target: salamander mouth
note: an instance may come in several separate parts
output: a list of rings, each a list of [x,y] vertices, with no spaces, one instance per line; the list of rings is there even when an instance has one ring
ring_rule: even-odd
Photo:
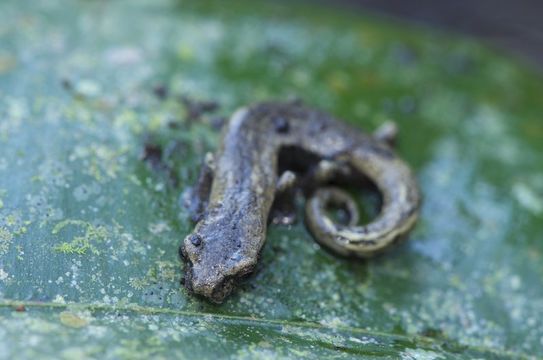
[[[184,257],[183,256],[184,264],[184,275],[181,281],[182,284],[188,291],[193,292],[192,285],[192,279],[193,269],[192,262],[191,262]]]
[[[234,277],[225,277],[225,279],[220,283],[215,286],[212,293],[210,298],[213,302],[218,303],[222,303],[227,296],[231,293],[234,287],[235,279]]]
[[[187,259],[185,262],[184,273],[184,287],[190,292],[204,297],[218,304],[222,303],[227,296],[231,293],[234,288],[237,276],[225,276],[220,282],[214,283],[212,279],[207,279],[200,283],[195,283],[194,267],[191,261]]]
[[[222,303],[227,296],[233,291],[238,281],[248,276],[253,271],[253,267],[249,267],[234,275],[226,275],[219,281],[210,277],[204,278],[203,281],[194,280],[198,278],[195,275],[194,265],[190,260],[186,259],[185,261],[184,274],[184,287],[190,292],[201,296],[213,302],[218,304]]]

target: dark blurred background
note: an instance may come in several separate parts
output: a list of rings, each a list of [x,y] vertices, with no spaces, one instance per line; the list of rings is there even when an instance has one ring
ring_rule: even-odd
[[[346,7],[354,9],[363,10],[402,19],[420,24],[432,26],[467,34],[483,39],[498,47],[514,53],[522,57],[543,71],[543,0],[451,0],[447,1],[431,0],[410,1],[406,0],[325,0],[333,4],[341,4]]]

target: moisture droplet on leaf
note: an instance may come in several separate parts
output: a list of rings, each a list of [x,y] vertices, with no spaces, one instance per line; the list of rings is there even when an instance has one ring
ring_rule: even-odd
[[[62,311],[59,316],[61,323],[69,327],[76,328],[81,328],[87,325],[88,324],[88,320],[84,318],[83,318],[76,314],[68,311]]]

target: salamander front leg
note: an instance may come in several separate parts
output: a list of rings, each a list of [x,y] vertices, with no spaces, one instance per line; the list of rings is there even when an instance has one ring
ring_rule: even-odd
[[[183,205],[188,211],[192,222],[198,222],[203,216],[207,207],[211,190],[211,186],[213,181],[214,165],[214,155],[208,152],[206,155],[199,174],[197,182],[194,186],[188,189],[183,195]]]
[[[333,180],[342,179],[348,179],[353,177],[352,169],[348,165],[346,162],[339,160],[332,160],[324,159],[319,161],[312,173],[311,173],[309,181],[311,182],[313,186],[317,186],[328,183]],[[310,188],[312,186],[305,186]]]
[[[295,223],[296,219],[296,204],[295,206],[297,176],[292,171],[288,170],[282,174],[277,182],[276,193],[274,202],[270,216],[271,222],[274,224],[289,225]]]

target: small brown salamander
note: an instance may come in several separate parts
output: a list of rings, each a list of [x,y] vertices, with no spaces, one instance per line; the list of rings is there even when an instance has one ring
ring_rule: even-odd
[[[396,133],[392,125],[380,128],[373,136],[365,134],[330,116],[296,102],[288,103],[263,103],[240,109],[234,113],[224,131],[222,143],[215,157],[208,156],[198,182],[189,196],[190,207],[197,223],[193,232],[184,239],[180,250],[186,262],[185,283],[188,289],[219,304],[231,292],[237,279],[252,272],[265,241],[268,220],[279,199],[292,199],[294,186],[301,187],[307,194],[305,222],[308,228],[318,242],[341,255],[365,258],[380,252],[410,230],[417,221],[420,197],[416,181],[408,166],[396,155],[389,144]],[[382,197],[381,213],[369,224],[357,227],[358,215],[355,203],[347,193],[328,184],[337,177],[357,182],[367,178],[376,186]],[[334,221],[326,211],[334,206],[344,208],[349,218],[344,224]],[[280,219],[276,222],[289,223],[294,217],[279,211]]]

